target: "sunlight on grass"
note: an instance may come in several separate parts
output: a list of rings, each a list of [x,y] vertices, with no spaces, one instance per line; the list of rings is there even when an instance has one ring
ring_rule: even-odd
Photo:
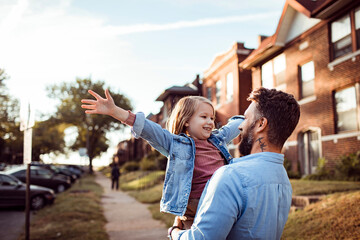
[[[360,190],[360,182],[340,181],[323,181],[301,180],[292,180],[294,179],[290,180],[293,190],[293,195],[308,195],[327,194],[352,190]]]
[[[359,205],[360,201],[360,191],[345,193],[338,193],[327,196],[326,198],[314,204],[310,205],[303,210],[297,211],[290,214],[283,233],[282,239],[360,239],[360,209]]]
[[[106,221],[103,215],[103,211],[101,205],[101,200],[102,188],[95,181],[94,176],[84,176],[81,180],[74,184],[70,189],[65,192],[58,194],[54,204],[38,211],[31,222],[30,231],[31,239],[76,239],[93,240],[102,239],[107,240],[108,238],[105,228]],[[24,239],[23,235],[20,239]]]

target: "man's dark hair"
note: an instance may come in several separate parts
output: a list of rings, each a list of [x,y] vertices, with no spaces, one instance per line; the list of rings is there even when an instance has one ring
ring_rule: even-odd
[[[269,89],[261,87],[252,91],[249,96],[247,100],[249,101],[253,101],[256,103],[256,107],[258,111],[260,116],[267,119],[269,128],[268,131],[268,138],[271,143],[277,146],[282,147],[287,139],[291,134],[295,128],[299,120],[300,116],[300,107],[293,95],[274,89]]]

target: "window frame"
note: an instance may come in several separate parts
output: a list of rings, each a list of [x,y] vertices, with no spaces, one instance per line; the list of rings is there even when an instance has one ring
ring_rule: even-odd
[[[280,86],[286,85],[286,71],[287,67],[286,60],[286,54],[283,52],[282,52],[271,59],[263,63],[260,68],[260,74],[261,86],[264,87],[263,75],[263,66],[267,64],[269,64],[271,67],[271,74],[272,82],[271,80],[272,85],[271,88],[277,88]],[[280,57],[284,56],[285,65],[284,70],[276,74],[275,73],[275,59],[280,60]],[[284,78],[283,82],[279,83],[277,81],[277,76],[279,76],[279,75],[284,72]],[[265,87],[268,88],[266,85]]]
[[[299,91],[299,95],[300,99],[303,99],[311,97],[316,95],[315,92],[315,84],[316,74],[315,67],[315,63],[314,59],[307,59],[307,60],[299,64],[298,67]],[[304,97],[303,90],[303,86],[302,71],[302,67],[306,64],[311,62],[313,62],[314,72],[314,77],[312,81],[313,81],[313,94],[308,96]]]
[[[215,86],[215,93],[216,105],[219,106],[221,105],[221,96],[222,84],[221,80],[217,80],[219,81],[216,81]]]
[[[234,99],[234,75],[232,71],[231,71],[226,74],[226,100],[227,104],[228,102],[232,102]],[[229,93],[229,81],[228,83],[229,77],[231,74],[231,93]]]
[[[355,83],[355,84],[346,85],[346,86],[334,90],[332,96],[333,94],[333,103],[334,121],[334,126],[335,132],[336,134],[343,133],[360,131],[360,85],[359,83]],[[339,92],[352,87],[356,88],[355,89],[356,112],[356,124],[357,128],[356,129],[346,130],[339,130],[338,125],[338,120],[337,103],[335,95],[338,91]]]
[[[356,6],[349,10],[345,12],[344,12],[329,23],[328,27],[329,31],[329,38],[330,58],[330,62],[347,55],[355,52],[360,49],[360,39],[357,39],[356,33],[355,20],[355,13],[356,11],[360,11],[360,6]],[[344,38],[338,39],[334,44],[332,41],[332,24],[347,15],[349,15],[350,19],[350,28],[351,30],[350,34],[351,38],[351,52],[346,53],[342,55],[335,57],[335,53],[334,46],[338,41],[340,41],[345,38],[349,36],[348,35],[343,37]]]

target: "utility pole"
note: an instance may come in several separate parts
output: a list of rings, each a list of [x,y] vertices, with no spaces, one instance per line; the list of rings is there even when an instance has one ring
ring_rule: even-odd
[[[23,163],[27,165],[26,180],[26,200],[25,223],[25,239],[28,240],[30,239],[30,167],[32,159],[32,128],[35,122],[34,119],[34,114],[31,108],[30,101],[26,101],[22,103],[20,111],[20,131],[24,131],[24,135],[23,156]]]

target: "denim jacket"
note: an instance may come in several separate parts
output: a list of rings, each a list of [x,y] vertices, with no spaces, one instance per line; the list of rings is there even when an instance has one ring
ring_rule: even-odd
[[[193,139],[185,134],[176,135],[163,128],[158,124],[146,119],[144,114],[140,112],[136,114],[136,119],[132,128],[133,135],[137,138],[141,137],[162,154],[168,158],[162,197],[160,204],[160,211],[171,213],[175,215],[184,215],[186,210],[191,189],[194,166],[195,152],[195,144]],[[244,116],[234,116],[229,120],[228,124],[217,130],[214,130],[208,140],[219,150],[228,164],[232,157],[228,150],[226,145],[240,134],[238,127],[244,119]]]

